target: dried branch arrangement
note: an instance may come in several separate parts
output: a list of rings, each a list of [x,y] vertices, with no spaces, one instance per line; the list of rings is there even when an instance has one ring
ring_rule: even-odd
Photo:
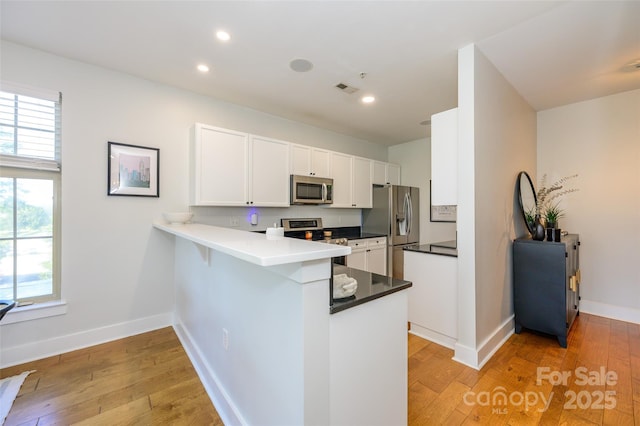
[[[564,189],[564,185],[569,179],[576,178],[577,174],[565,177],[555,182],[548,187],[546,185],[546,180],[547,176],[545,173],[542,178],[540,186],[536,195],[537,196],[536,215],[541,217],[545,215],[548,210],[561,214],[561,210],[559,209],[557,204],[551,204],[552,202],[560,197],[569,193],[579,191],[575,188]]]

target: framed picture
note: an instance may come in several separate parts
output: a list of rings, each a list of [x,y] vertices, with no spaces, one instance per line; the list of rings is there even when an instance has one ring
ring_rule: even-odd
[[[111,196],[136,196],[159,197],[159,149],[118,143],[112,142],[108,142],[108,189],[107,194]]]
[[[457,205],[432,205],[431,194],[431,181],[429,182],[430,188],[430,222],[456,222],[457,218]]]

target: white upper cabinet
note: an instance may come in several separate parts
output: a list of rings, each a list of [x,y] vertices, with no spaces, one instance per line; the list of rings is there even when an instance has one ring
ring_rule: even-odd
[[[330,151],[322,149],[306,146],[294,144],[290,144],[291,161],[290,174],[323,177],[330,177],[330,169],[329,165],[330,159]]]
[[[191,205],[228,206],[289,206],[289,143],[250,135],[245,133],[199,124],[195,124],[191,156]]]
[[[371,160],[340,153],[331,152],[331,169],[333,181],[333,203],[330,207],[351,208],[368,208],[372,207],[372,199]]]
[[[244,205],[248,198],[248,183],[247,179],[248,171],[248,154],[249,138],[248,134],[201,124],[195,124],[191,154],[191,197],[190,201],[192,205],[220,205],[235,206]]]
[[[372,208],[372,161],[364,158],[355,157],[353,158],[352,195],[352,207],[361,208]]]
[[[249,204],[259,206],[289,206],[289,175],[288,171],[289,159],[289,143],[282,141],[255,136],[250,136],[250,173],[248,197]]]
[[[347,208],[372,208],[372,184],[400,184],[400,166],[313,147],[306,146],[222,128],[196,123],[193,130],[190,154],[190,204],[197,206],[243,206],[288,207],[290,203],[290,174],[334,178],[332,207]]]
[[[330,207],[352,207],[352,192],[353,156],[335,152],[331,152],[331,176],[333,179],[333,203]]]
[[[395,164],[388,163],[377,161],[372,161],[372,183],[378,185],[383,185],[387,184],[400,185],[400,166]]]
[[[400,166],[396,164],[387,163],[387,183],[395,185],[400,185],[401,181]]]
[[[458,136],[458,109],[453,109],[432,115],[431,124],[431,201],[432,205],[457,205],[457,158]]]

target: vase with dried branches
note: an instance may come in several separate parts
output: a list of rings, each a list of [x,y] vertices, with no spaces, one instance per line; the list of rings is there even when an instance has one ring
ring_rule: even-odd
[[[565,188],[565,184],[569,179],[576,178],[578,174],[564,177],[549,186],[546,185],[546,180],[547,176],[545,173],[542,178],[540,186],[537,193],[536,215],[541,218],[545,218],[545,224],[547,228],[553,228],[557,227],[558,219],[564,216],[564,211],[559,206],[559,201],[552,202],[567,194],[578,191],[576,188]]]

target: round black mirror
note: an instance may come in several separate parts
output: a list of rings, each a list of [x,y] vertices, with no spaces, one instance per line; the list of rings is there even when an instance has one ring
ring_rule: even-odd
[[[525,171],[521,171],[518,176],[517,186],[519,203],[527,229],[528,229],[532,236],[536,234],[536,208],[537,200],[534,185],[529,175]]]

